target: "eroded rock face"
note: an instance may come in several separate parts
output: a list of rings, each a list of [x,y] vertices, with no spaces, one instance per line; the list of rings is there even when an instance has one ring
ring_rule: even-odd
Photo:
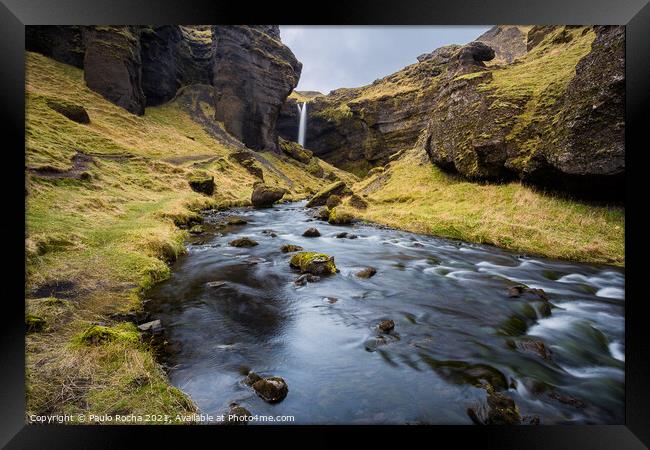
[[[143,115],[146,101],[142,86],[142,78],[140,48],[140,28],[133,26],[98,26],[83,28],[83,39],[85,47],[84,62],[84,76],[87,86],[112,102],[135,114]]]
[[[213,85],[215,89],[215,112],[217,120],[223,122],[226,129],[252,149],[278,151],[276,123],[281,106],[298,82],[302,67],[288,47],[284,46],[279,39],[279,26],[213,26]]]
[[[26,50],[40,53],[56,60],[79,68],[83,67],[85,48],[82,36],[82,26],[65,26],[42,25],[38,26],[25,26],[25,40]]]

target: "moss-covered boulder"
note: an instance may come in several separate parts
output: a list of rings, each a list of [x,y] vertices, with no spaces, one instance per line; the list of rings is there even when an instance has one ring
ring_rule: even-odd
[[[207,195],[212,195],[215,188],[214,177],[212,176],[201,174],[195,174],[190,177],[188,181],[189,185],[193,191]]]
[[[261,183],[259,183],[255,186],[251,196],[251,203],[256,208],[266,208],[270,207],[284,196],[286,192],[283,188],[271,187]]]
[[[87,328],[73,340],[76,344],[89,345],[97,345],[108,342],[127,342],[134,343],[139,342],[140,336],[135,325],[134,324],[125,322],[112,327],[101,325],[92,325]]]
[[[330,209],[328,220],[329,223],[335,225],[343,225],[352,223],[354,217],[349,213],[338,208]]]
[[[229,243],[230,246],[242,248],[248,248],[259,245],[258,244],[258,242],[251,239],[251,238],[247,237],[243,237],[234,240],[230,242]]]
[[[32,314],[28,314],[25,318],[26,332],[38,332],[42,331],[45,327],[47,322],[44,318]]]
[[[295,160],[300,162],[304,164],[308,164],[312,158],[312,153],[308,150],[305,149],[300,145],[298,143],[280,138],[279,141],[280,148],[284,154]]]
[[[322,178],[325,176],[325,172],[321,165],[319,164],[317,160],[312,158],[306,166],[306,171],[312,175],[318,178]]]
[[[360,196],[356,194],[354,194],[348,199],[348,204],[352,207],[356,209],[365,209],[368,207],[368,203]]]
[[[301,273],[310,273],[318,276],[337,273],[338,269],[336,267],[333,257],[323,253],[309,252],[301,252],[291,256],[290,265],[292,268],[299,269]]]
[[[227,157],[232,161],[237,163],[243,167],[247,172],[263,181],[264,180],[262,167],[259,164],[254,154],[247,150],[243,150],[231,154]]]
[[[326,202],[326,207],[330,209],[332,209],[339,205],[341,203],[341,199],[340,196],[334,194],[329,196]]]
[[[59,100],[47,100],[47,106],[53,110],[61,114],[70,120],[82,124],[86,124],[90,123],[90,119],[88,114],[86,110],[83,106],[75,104],[70,102]]]
[[[301,251],[304,249],[300,246],[291,244],[286,244],[281,247],[281,252],[284,253],[289,253]]]
[[[331,195],[338,195],[340,196],[345,193],[349,190],[346,184],[342,181],[338,181],[329,185],[314,195],[306,205],[308,207],[324,206]]]

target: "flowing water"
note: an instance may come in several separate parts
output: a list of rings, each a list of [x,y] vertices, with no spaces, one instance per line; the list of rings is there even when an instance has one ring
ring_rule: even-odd
[[[486,391],[479,384],[489,381],[515,401],[522,415],[538,416],[542,424],[571,423],[624,423],[624,275],[621,269],[522,256],[493,248],[365,225],[335,226],[312,220],[301,202],[260,210],[245,209],[206,216],[206,223],[218,224],[229,214],[246,218],[248,225],[215,226],[218,232],[194,238],[188,253],[175,264],[171,278],[151,291],[147,306],[155,318],[161,319],[170,341],[178,345],[177,351],[167,356],[171,382],[189,394],[202,412],[217,415],[227,411],[229,402],[237,402],[257,415],[293,415],[296,423],[322,424],[393,423],[470,424],[466,409],[485,403]],[[341,272],[301,287],[293,284],[298,275],[288,265],[291,255],[279,252],[285,242],[332,255]],[[282,376],[290,390],[284,401],[268,405],[241,381],[249,368],[263,376]],[[543,299],[529,292],[516,299],[508,297],[508,287],[517,284],[544,289],[552,306],[549,314]],[[232,248],[227,242],[246,235],[260,243],[252,248]],[[382,337],[375,326],[383,319],[394,319],[395,331]],[[541,341],[550,352],[550,360],[520,343]],[[354,274],[368,265],[377,268],[376,276],[361,280]],[[322,237],[301,237],[304,229],[316,226]],[[336,238],[343,231],[357,235],[357,239]]]

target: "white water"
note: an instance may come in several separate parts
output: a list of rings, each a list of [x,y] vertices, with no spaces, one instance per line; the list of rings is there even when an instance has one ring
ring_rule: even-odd
[[[306,132],[307,112],[307,106],[305,101],[302,105],[298,104],[297,105],[299,113],[299,127],[298,142],[303,148],[305,145]]]

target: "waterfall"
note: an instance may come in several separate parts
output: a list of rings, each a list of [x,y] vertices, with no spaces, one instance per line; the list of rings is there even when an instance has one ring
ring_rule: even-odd
[[[306,131],[307,113],[307,105],[304,101],[302,105],[298,104],[297,105],[299,113],[299,123],[298,142],[301,146],[305,146]]]

